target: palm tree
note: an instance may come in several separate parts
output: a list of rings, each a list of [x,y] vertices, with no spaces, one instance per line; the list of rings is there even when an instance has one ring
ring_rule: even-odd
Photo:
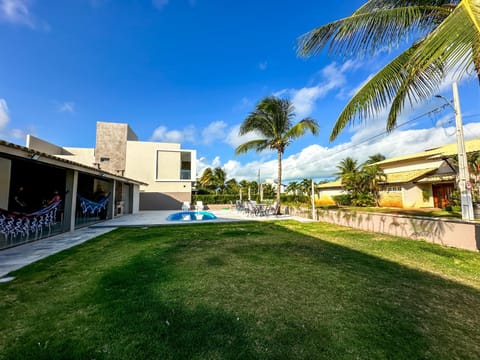
[[[342,184],[347,191],[351,194],[354,199],[357,193],[360,189],[359,188],[359,175],[360,169],[358,163],[358,161],[350,157],[346,157],[341,161],[337,167],[339,171],[335,174],[341,179]]]
[[[311,191],[311,181],[312,180],[304,178],[300,183],[300,190],[302,191],[302,195],[308,195]]]
[[[217,167],[213,169],[213,182],[215,186],[215,190],[222,190],[225,188],[225,184],[227,175],[224,169],[220,168],[221,167]]]
[[[212,169],[208,167],[208,168],[205,169],[199,181],[200,184],[203,188],[208,189],[212,188],[215,185],[214,180],[214,174]]]
[[[291,181],[287,186],[285,190],[287,193],[291,193],[296,196],[297,194],[298,189],[299,191],[299,186],[298,182],[294,181]]]
[[[240,128],[239,135],[243,135],[253,132],[257,132],[262,138],[249,141],[238,146],[235,151],[235,154],[241,154],[253,149],[259,152],[269,149],[277,151],[278,167],[277,192],[277,203],[280,205],[281,181],[282,175],[282,156],[287,146],[294,140],[302,136],[308,131],[315,135],[319,132],[319,126],[315,119],[308,117],[293,125],[293,120],[295,116],[294,108],[290,100],[271,96],[263,99],[256,105],[256,109],[244,120]],[[280,206],[278,207],[278,211],[280,214]]]
[[[379,53],[387,46],[391,48],[409,42],[410,46],[365,83],[347,104],[336,121],[329,139],[334,140],[347,124],[353,124],[355,120],[364,121],[375,116],[382,109],[390,107],[387,123],[387,130],[391,130],[396,126],[397,116],[403,109],[407,102],[412,105],[430,97],[437,91],[446,74],[454,70],[457,78],[461,78],[474,66],[480,80],[480,0],[369,0],[350,16],[319,27],[301,37],[299,43],[299,53],[304,56],[317,54],[328,45],[330,51],[344,57]]]
[[[384,160],[387,158],[382,154],[378,153],[373,155],[372,155],[364,162],[363,166],[367,165],[371,165]]]

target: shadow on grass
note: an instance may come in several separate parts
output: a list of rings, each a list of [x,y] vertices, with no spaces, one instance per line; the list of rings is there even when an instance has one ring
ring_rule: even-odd
[[[100,278],[92,292],[85,293],[75,301],[84,304],[81,311],[96,307],[89,316],[73,322],[62,320],[51,326],[56,334],[60,325],[63,335],[39,344],[32,340],[36,324],[6,352],[5,358],[68,359],[97,358],[134,359],[234,359],[389,358],[402,359],[435,358],[480,358],[478,341],[480,337],[479,324],[480,293],[476,290],[431,274],[413,269],[272,224],[214,224],[192,228],[198,238],[191,240],[177,240],[156,251],[144,251],[131,258],[126,264],[112,268]],[[177,236],[187,229],[170,228],[162,230],[162,237]],[[52,321],[67,314],[51,312]],[[145,243],[149,239],[142,234]]]

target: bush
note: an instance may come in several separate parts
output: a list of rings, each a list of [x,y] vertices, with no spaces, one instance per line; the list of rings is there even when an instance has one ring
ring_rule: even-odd
[[[337,205],[341,205],[346,206],[352,205],[352,198],[350,194],[341,194],[343,195],[338,195],[332,196],[333,199]]]
[[[197,201],[202,201],[204,205],[213,204],[226,204],[235,203],[239,196],[235,195],[224,195],[220,194],[200,195],[197,194],[192,196],[192,202],[194,203]]]
[[[355,206],[364,207],[368,207],[375,206],[376,204],[375,198],[373,194],[369,193],[359,193],[355,199],[352,199],[352,204]]]

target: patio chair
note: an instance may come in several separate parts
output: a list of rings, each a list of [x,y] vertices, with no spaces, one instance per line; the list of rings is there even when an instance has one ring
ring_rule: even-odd
[[[189,211],[190,209],[190,202],[183,202],[182,207],[182,211]]]
[[[203,201],[196,201],[196,203],[195,207],[196,211],[200,211],[205,209],[204,208]]]
[[[277,214],[278,206],[278,202],[276,201],[272,204],[273,205],[269,207],[267,211],[267,215],[275,215]]]

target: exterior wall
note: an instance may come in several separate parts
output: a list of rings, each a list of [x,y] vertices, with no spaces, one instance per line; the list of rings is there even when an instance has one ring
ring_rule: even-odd
[[[127,124],[97,122],[96,135],[95,162],[99,165],[101,169],[120,175],[124,175],[126,166],[127,138],[136,138],[136,136]]]
[[[480,249],[480,226],[474,223],[450,220],[402,216],[398,215],[367,213],[358,213],[339,211],[318,210],[318,220],[321,221],[341,225],[372,232],[377,232],[414,239],[421,240],[445,246],[454,247],[478,252]]]
[[[28,134],[26,138],[26,147],[41,152],[52,155],[69,155],[68,151],[61,147],[57,145],[48,142],[32,135]]]
[[[419,207],[420,202],[423,204],[422,196],[423,197],[421,190],[418,187],[411,183],[409,184],[404,185],[403,196],[403,203],[404,207],[415,208],[415,207]]]
[[[69,155],[55,155],[64,159],[80,163],[89,166],[94,166],[95,162],[95,150],[92,148],[75,148],[65,147],[65,151],[69,153]]]
[[[10,188],[11,166],[11,160],[8,159],[0,158],[0,208],[4,209],[8,208]]]
[[[157,150],[156,168],[155,180],[168,179],[180,179],[181,161],[181,152],[159,151]]]
[[[181,210],[183,202],[191,202],[191,192],[140,192],[140,210]]]
[[[196,152],[192,150],[185,150],[180,148],[180,144],[170,143],[146,142],[128,141],[127,146],[126,169],[125,176],[134,178],[148,184],[148,186],[140,186],[139,210],[149,210],[180,209],[183,201],[191,201],[192,182],[196,179],[180,180],[181,152],[191,152],[191,176],[195,177],[195,166]]]
[[[345,192],[341,189],[327,189],[323,190],[323,189],[319,191],[318,196],[318,200],[316,200],[316,204],[321,205],[332,205],[336,204],[334,200],[333,201],[333,196],[345,194]]]
[[[385,207],[395,207],[402,208],[403,206],[403,198],[402,191],[380,191],[380,198],[379,202],[380,206]]]

